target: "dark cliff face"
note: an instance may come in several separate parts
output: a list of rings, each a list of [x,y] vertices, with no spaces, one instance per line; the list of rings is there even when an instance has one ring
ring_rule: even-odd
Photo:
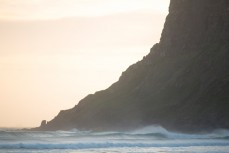
[[[147,56],[142,60],[131,66],[122,74],[119,80],[107,89],[88,96],[79,102],[80,103],[70,110],[61,111],[54,119],[38,129],[43,130],[69,129],[73,128],[97,130],[124,130],[154,124],[158,124],[172,130],[185,131],[195,131],[210,130],[218,128],[229,128],[229,59],[229,0],[171,0],[169,11],[159,43],[154,45]]]

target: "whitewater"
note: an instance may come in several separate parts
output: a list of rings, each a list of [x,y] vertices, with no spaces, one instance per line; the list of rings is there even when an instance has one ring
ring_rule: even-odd
[[[0,153],[133,153],[158,153],[156,152],[165,153],[213,153],[229,153],[229,131],[221,129],[210,133],[198,134],[187,134],[171,132],[159,126],[150,126],[140,129],[127,132],[103,132],[81,131],[75,129],[68,131],[29,131],[17,129],[0,129]]]

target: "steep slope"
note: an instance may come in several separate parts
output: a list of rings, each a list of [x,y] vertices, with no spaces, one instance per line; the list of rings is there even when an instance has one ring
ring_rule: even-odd
[[[37,129],[42,130],[46,130],[69,129],[73,128],[97,130],[124,130],[154,124],[159,124],[171,130],[188,131],[195,131],[210,130],[218,128],[229,128],[229,73],[228,69],[229,63],[229,0],[171,0],[169,10],[169,14],[166,19],[160,42],[152,47],[149,54],[140,61],[128,68],[121,76],[118,81],[105,90],[89,95],[82,100],[74,108],[60,112],[54,119]]]

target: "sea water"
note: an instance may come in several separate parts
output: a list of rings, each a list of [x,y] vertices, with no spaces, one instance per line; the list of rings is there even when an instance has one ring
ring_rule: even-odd
[[[170,132],[161,127],[150,126],[138,130],[126,132],[103,132],[81,131],[75,129],[68,131],[29,131],[13,129],[0,129],[0,153],[158,153],[156,152],[165,153],[229,153],[229,131],[225,130],[217,130],[211,133],[199,134],[186,134]]]

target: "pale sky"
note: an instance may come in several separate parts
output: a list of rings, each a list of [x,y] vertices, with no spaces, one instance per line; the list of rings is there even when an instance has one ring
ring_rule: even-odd
[[[56,116],[60,110],[72,108],[84,97],[96,91],[105,89],[117,80],[123,71],[130,65],[142,59],[142,57],[148,54],[151,47],[159,41],[165,18],[168,13],[169,0],[62,0],[0,0],[0,68],[1,72],[0,77],[0,127],[31,127],[38,126],[43,119],[50,120]]]

